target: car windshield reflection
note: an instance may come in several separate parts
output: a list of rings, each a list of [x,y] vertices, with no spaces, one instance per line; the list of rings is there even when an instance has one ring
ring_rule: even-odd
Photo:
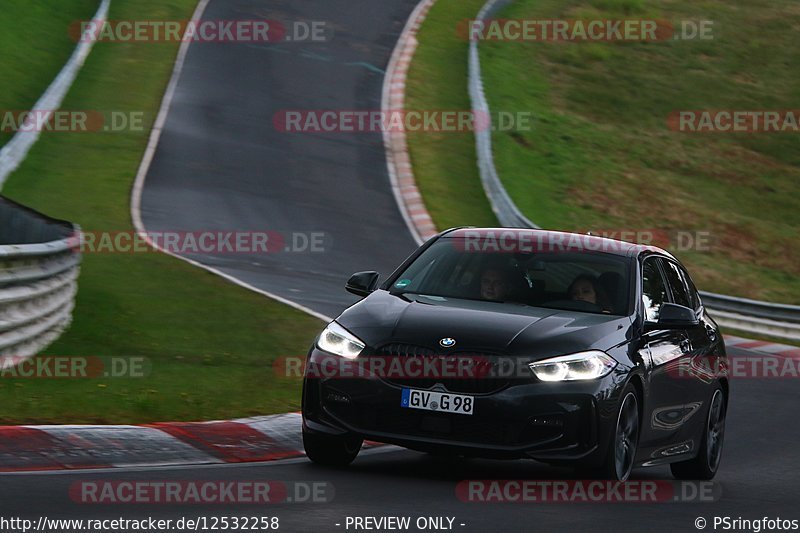
[[[605,252],[577,251],[486,252],[466,249],[457,239],[443,238],[433,244],[393,280],[390,290],[394,295],[414,295],[431,300],[442,299],[457,299],[490,302],[507,305],[537,307],[559,310],[616,315],[627,315],[630,301],[630,262],[626,257]]]

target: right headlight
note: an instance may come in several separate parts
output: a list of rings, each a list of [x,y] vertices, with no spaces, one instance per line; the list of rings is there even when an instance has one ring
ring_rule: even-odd
[[[613,358],[604,352],[597,350],[593,350],[569,355],[555,357],[531,363],[528,366],[538,379],[549,382],[587,380],[596,379],[606,376],[616,367],[617,363]]]
[[[324,351],[350,359],[357,357],[364,349],[366,344],[335,322],[331,322],[322,332],[317,341],[317,347]]]

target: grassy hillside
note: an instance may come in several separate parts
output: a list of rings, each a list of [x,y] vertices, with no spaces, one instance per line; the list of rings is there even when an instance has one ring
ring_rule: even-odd
[[[123,423],[174,420],[214,419],[284,412],[300,408],[300,380],[277,379],[271,365],[277,357],[303,355],[322,325],[317,319],[237,287],[213,275],[175,259],[156,253],[136,254],[85,254],[73,326],[46,354],[62,356],[140,356],[149,359],[150,373],[146,378],[48,380],[0,378],[0,423]],[[86,231],[130,231],[130,190],[177,53],[177,44],[149,44],[97,43],[63,105],[64,109],[143,111],[147,122],[145,131],[43,134],[24,164],[10,179],[2,193],[50,215],[74,221]],[[196,0],[114,0],[110,19],[188,20],[196,5]]]
[[[532,111],[536,117],[532,131],[495,133],[495,157],[499,172],[512,197],[529,218],[550,229],[655,231],[672,237],[670,246],[689,267],[702,290],[793,303],[800,302],[800,252],[792,244],[800,226],[800,135],[793,133],[747,134],[690,134],[673,131],[666,122],[670,112],[687,109],[797,109],[800,75],[792,66],[797,62],[800,10],[791,0],[755,0],[746,6],[723,1],[657,0],[518,0],[497,17],[501,18],[566,19],[654,18],[672,20],[714,20],[713,40],[640,43],[522,42],[487,41],[480,45],[488,99],[493,110]],[[492,222],[478,182],[472,137],[449,134],[445,140],[423,134],[409,140],[416,173],[427,203],[439,227]],[[469,107],[466,90],[466,43],[456,33],[457,22],[474,16],[483,2],[438,1],[420,34],[420,48],[412,66],[409,105],[422,108]],[[710,248],[677,250],[674,237],[679,232],[710,234]]]
[[[0,71],[2,75],[0,83],[0,111],[29,110],[57,75],[70,56],[76,45],[75,41],[71,39],[68,30],[73,21],[91,19],[100,4],[99,0],[3,0],[0,21]],[[13,134],[0,131],[0,145],[5,144]]]

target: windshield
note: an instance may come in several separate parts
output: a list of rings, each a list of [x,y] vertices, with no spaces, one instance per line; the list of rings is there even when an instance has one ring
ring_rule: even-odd
[[[629,307],[630,261],[624,257],[608,253],[584,251],[545,251],[508,253],[465,250],[460,239],[444,237],[436,242],[395,278],[389,291],[394,295],[415,294],[445,298],[474,299],[516,305],[523,305],[581,312],[626,315]]]

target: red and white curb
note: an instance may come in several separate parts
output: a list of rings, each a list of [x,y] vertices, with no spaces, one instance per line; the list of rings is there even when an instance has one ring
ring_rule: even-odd
[[[418,245],[437,234],[437,229],[425,205],[421,194],[416,185],[409,153],[405,131],[391,131],[385,130],[383,135],[387,159],[388,170],[394,196],[405,222]],[[431,8],[437,0],[422,0],[412,13],[401,35],[390,59],[384,81],[382,99],[382,111],[386,113],[405,110],[405,90],[408,71],[418,44],[416,35]]]
[[[301,433],[301,416],[298,412],[276,415],[227,421],[188,423],[161,423],[137,426],[128,425],[104,426],[16,426],[0,427],[0,472],[168,466],[260,462],[304,456]]]
[[[727,348],[735,347],[771,355],[775,355],[783,357],[800,359],[800,347],[766,341],[759,341],[735,336],[725,335],[725,343]]]
[[[0,473],[143,467],[156,467],[264,462],[305,456],[302,439],[302,418],[300,412],[224,421],[198,422],[175,422],[140,425],[0,426]],[[380,443],[365,441],[364,448],[383,447]]]

